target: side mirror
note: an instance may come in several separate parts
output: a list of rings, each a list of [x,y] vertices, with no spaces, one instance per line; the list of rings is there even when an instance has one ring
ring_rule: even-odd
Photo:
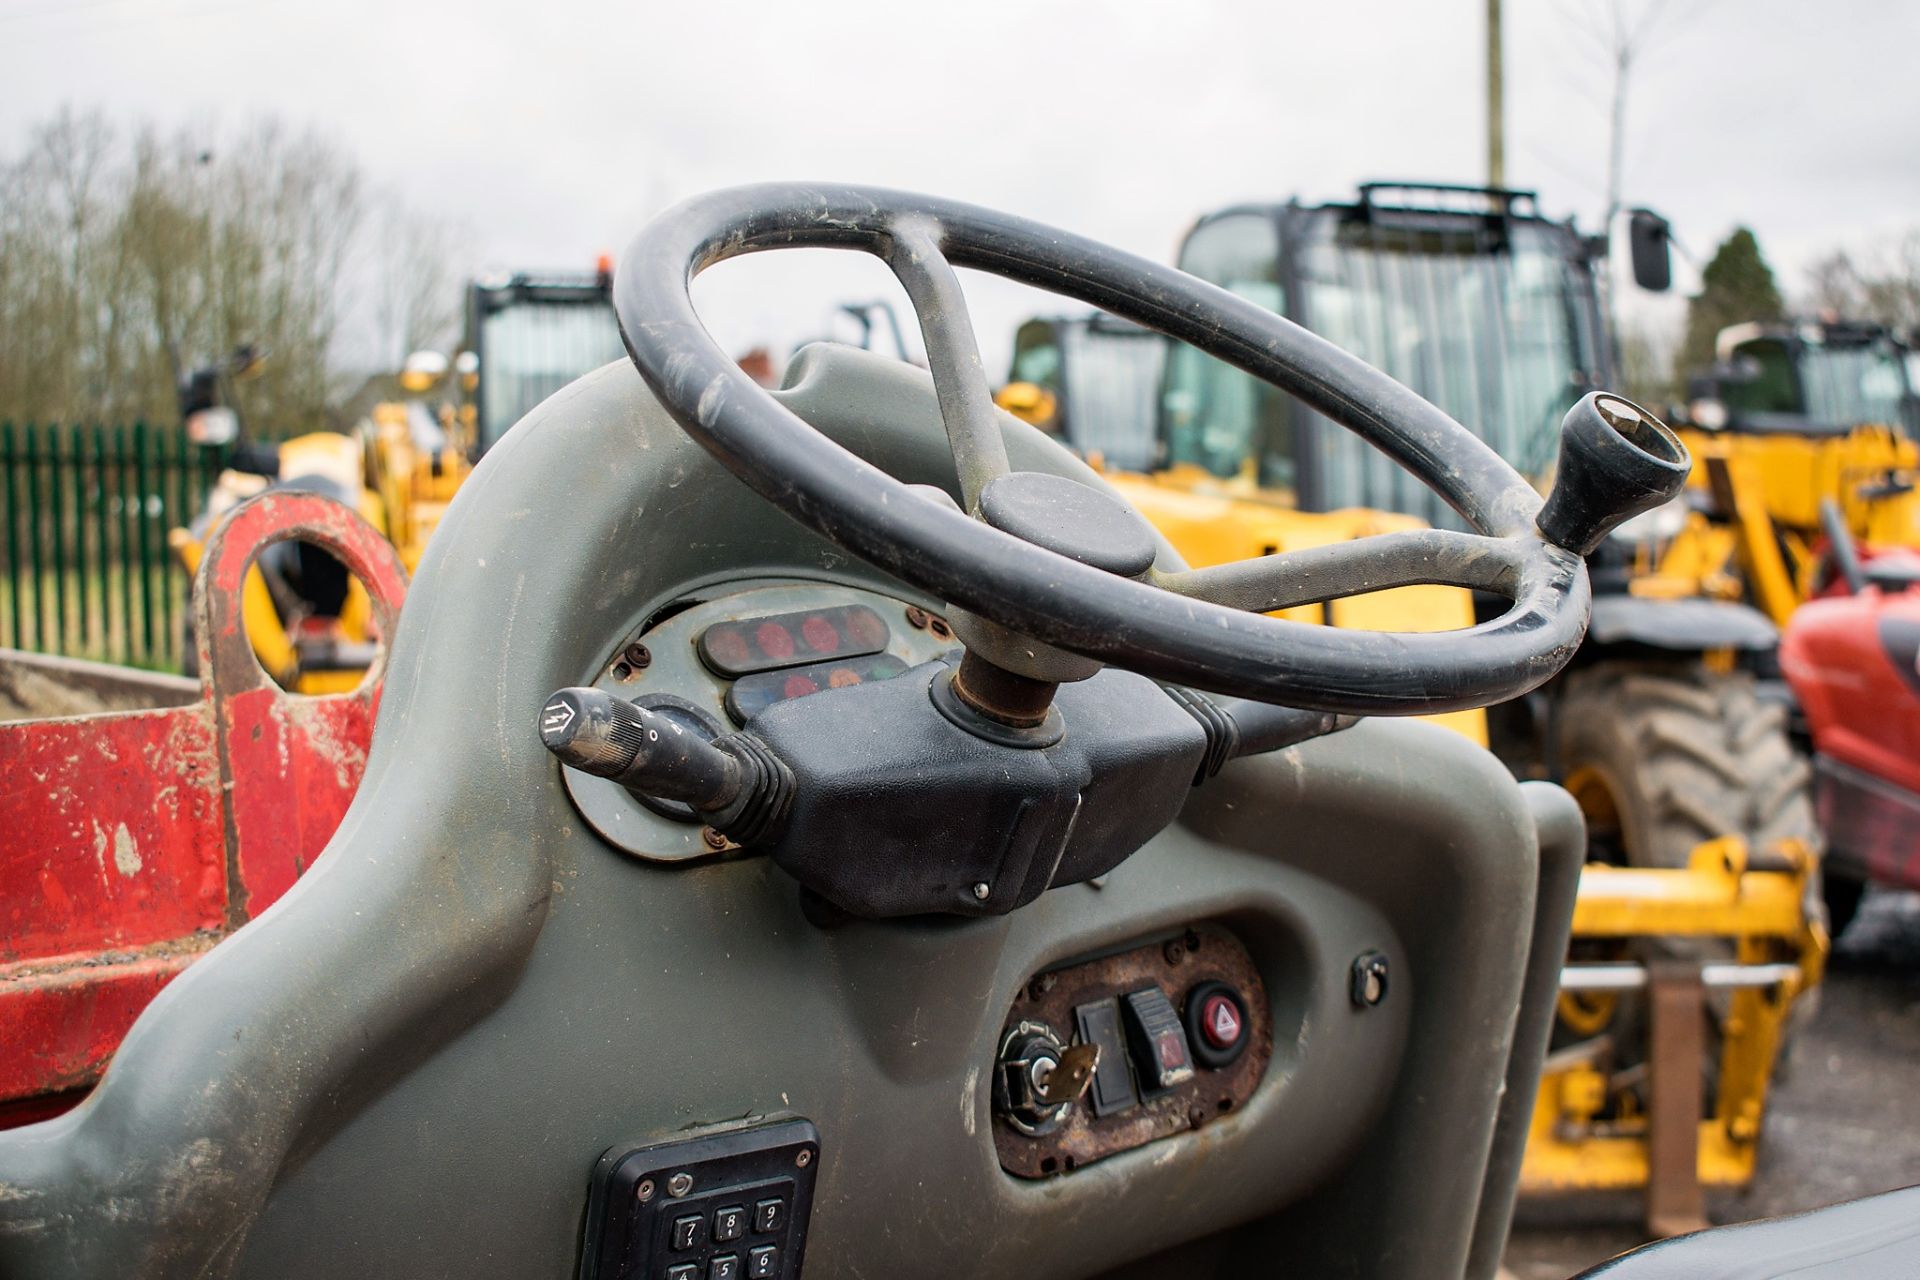
[[[1640,288],[1654,292],[1664,292],[1670,289],[1672,281],[1670,235],[1670,224],[1660,215],[1644,208],[1629,212],[1629,241],[1634,280]]]

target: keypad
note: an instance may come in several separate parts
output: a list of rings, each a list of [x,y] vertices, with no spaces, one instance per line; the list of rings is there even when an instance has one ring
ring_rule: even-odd
[[[720,1188],[703,1196],[697,1193],[671,1201],[662,1216],[666,1231],[667,1280],[782,1280],[782,1253],[793,1195],[790,1180],[783,1179],[769,1186]]]
[[[588,1261],[583,1280],[800,1280],[814,1180],[818,1168],[819,1137],[804,1120],[788,1120],[648,1147],[617,1148],[604,1155],[596,1173],[596,1198],[588,1220]]]

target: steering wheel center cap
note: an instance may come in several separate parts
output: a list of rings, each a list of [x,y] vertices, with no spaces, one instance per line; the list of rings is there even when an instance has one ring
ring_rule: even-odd
[[[1158,549],[1155,535],[1144,519],[1118,499],[1101,490],[1060,475],[1035,471],[1019,471],[996,476],[980,491],[979,515],[990,526],[1078,562],[1128,578],[1138,578],[1152,566]]]

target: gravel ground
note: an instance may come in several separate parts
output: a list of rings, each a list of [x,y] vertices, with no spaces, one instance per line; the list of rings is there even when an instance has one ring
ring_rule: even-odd
[[[1834,952],[1815,1019],[1796,1041],[1789,1069],[1772,1094],[1756,1181],[1746,1192],[1709,1196],[1709,1215],[1718,1224],[1795,1212],[1920,1182],[1920,896],[1874,891]],[[1635,1199],[1523,1205],[1505,1263],[1516,1280],[1559,1280],[1642,1242]]]

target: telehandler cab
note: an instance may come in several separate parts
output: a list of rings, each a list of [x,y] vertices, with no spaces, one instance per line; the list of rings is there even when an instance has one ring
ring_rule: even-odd
[[[1687,454],[1652,415],[1597,391],[1566,414],[1559,479],[1545,500],[1460,424],[1354,357],[1225,290],[1077,237],[965,204],[872,189],[763,185],[700,197],[657,219],[623,258],[615,295],[632,364],[605,368],[548,400],[499,441],[463,488],[421,565],[398,623],[363,784],[319,863],[268,911],[217,945],[148,1006],[93,1095],[67,1115],[0,1134],[0,1271],[17,1276],[573,1276],[724,1280],[809,1275],[1492,1276],[1504,1239],[1584,841],[1578,809],[1552,784],[1519,782],[1461,737],[1390,717],[1509,698],[1553,676],[1580,643],[1590,600],[1582,553],[1618,522],[1677,493]],[[1094,304],[1230,359],[1376,444],[1441,494],[1470,530],[1409,532],[1194,571],[1065,449],[992,409],[953,266],[986,269]],[[914,300],[933,373],[855,352],[809,349],[778,393],[762,391],[706,337],[687,294],[692,275],[729,256],[788,247],[858,248],[882,256]],[[1795,1219],[1674,1240],[1605,1265],[1608,1276],[1910,1274],[1920,1257],[1912,1191]],[[1299,625],[1264,613],[1381,584],[1473,586],[1511,603],[1462,633],[1396,634]]]

